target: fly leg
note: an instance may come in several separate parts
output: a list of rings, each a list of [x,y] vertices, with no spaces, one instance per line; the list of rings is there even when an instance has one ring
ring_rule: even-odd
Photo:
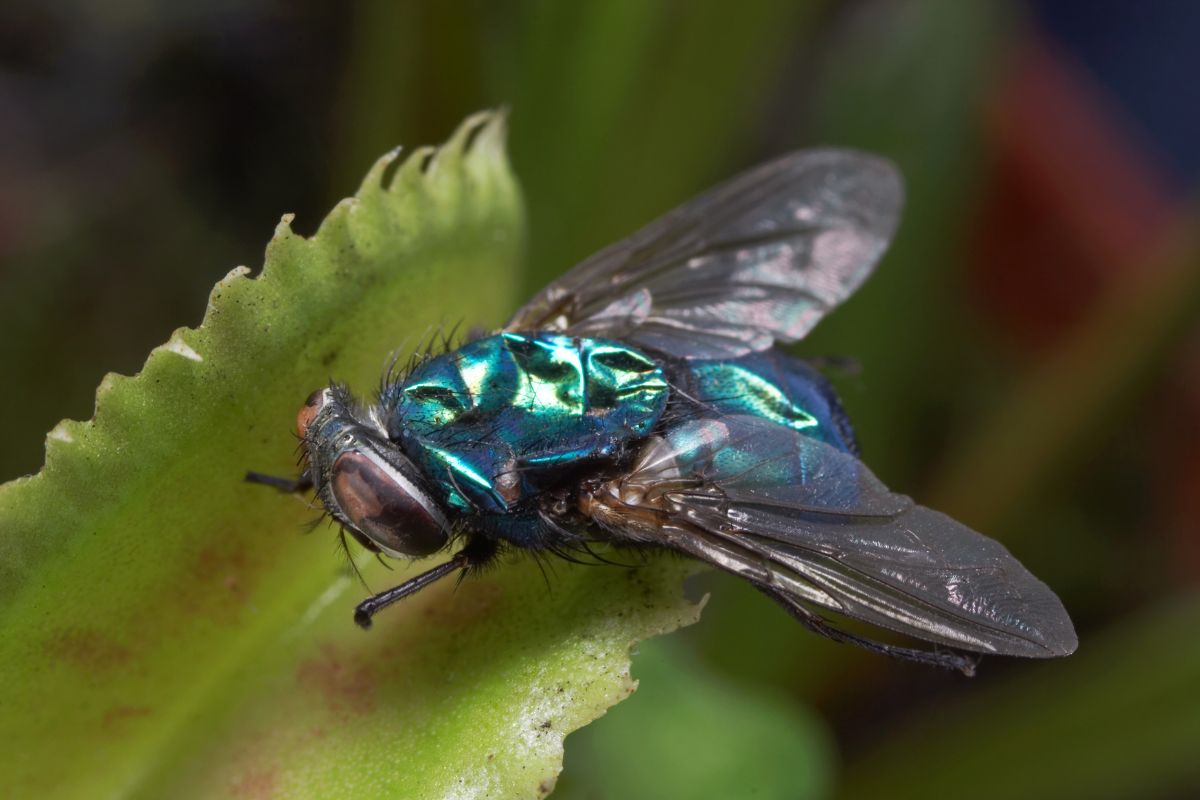
[[[784,594],[763,586],[755,587],[781,605],[796,619],[811,631],[837,642],[853,644],[873,652],[899,659],[958,671],[969,677],[973,676],[979,658],[949,650],[935,651],[893,646],[839,630],[819,615],[806,608]]]
[[[307,471],[296,478],[290,478],[268,475],[252,471],[248,471],[244,477],[244,481],[273,487],[288,493],[306,492],[313,487],[313,483]]]
[[[817,370],[828,370],[836,374],[848,377],[859,377],[862,372],[862,366],[858,359],[849,356],[831,355],[809,357],[802,359]]]
[[[460,579],[469,571],[485,564],[495,556],[497,549],[496,543],[492,540],[475,536],[457,553],[448,561],[415,576],[399,585],[366,599],[356,607],[354,615],[355,622],[364,629],[370,629],[372,622],[372,618],[377,612],[394,603],[457,571],[460,571]]]

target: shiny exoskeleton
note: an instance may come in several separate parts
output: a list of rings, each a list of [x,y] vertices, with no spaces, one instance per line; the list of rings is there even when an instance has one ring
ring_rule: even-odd
[[[997,543],[884,487],[861,462],[852,429],[831,386],[818,371],[774,346],[798,340],[869,275],[894,230],[903,196],[895,170],[881,159],[842,150],[795,153],[737,177],[584,262],[536,296],[501,330],[439,354],[428,354],[386,384],[375,403],[363,406],[338,384],[312,393],[296,421],[306,449],[306,470],[298,482],[253,475],[253,479],[293,489],[313,487],[327,512],[365,547],[393,557],[421,557],[458,544],[448,561],[358,605],[356,620],[365,628],[378,610],[446,575],[477,568],[506,548],[571,556],[596,540],[681,551],[748,580],[815,632],[895,656],[971,672],[975,659],[958,652],[899,647],[847,634],[814,611],[828,609],[940,645],[976,652],[1037,657],[1067,655],[1077,646],[1073,627],[1058,598]]]

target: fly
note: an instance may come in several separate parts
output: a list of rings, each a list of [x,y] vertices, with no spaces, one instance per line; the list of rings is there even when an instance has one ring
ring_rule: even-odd
[[[447,561],[359,604],[354,620],[365,629],[379,610],[446,576],[476,571],[507,549],[575,557],[596,541],[677,551],[748,580],[813,632],[895,657],[972,673],[976,659],[967,653],[1033,657],[1066,656],[1078,646],[1073,626],[1059,599],[1000,544],[885,487],[861,461],[853,430],[832,387],[815,368],[775,347],[799,340],[868,278],[895,231],[903,201],[902,181],[889,161],[845,149],[796,152],[736,176],[581,263],[525,304],[501,330],[421,358],[386,383],[373,405],[364,406],[338,383],[312,393],[296,418],[307,464],[297,481],[249,473],[248,479],[293,491],[313,489],[325,509],[362,547],[401,560],[453,549]],[[934,648],[901,647],[852,634],[827,621],[820,608],[932,643]]]

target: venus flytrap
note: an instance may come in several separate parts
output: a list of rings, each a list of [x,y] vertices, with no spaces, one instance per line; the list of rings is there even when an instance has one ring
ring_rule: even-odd
[[[361,385],[375,381],[391,349],[445,323],[496,324],[512,309],[522,238],[522,205],[504,154],[504,119],[486,113],[469,119],[442,149],[387,154],[370,170],[356,196],[337,205],[312,238],[295,234],[286,215],[275,231],[260,276],[240,267],[216,284],[202,325],[176,331],[134,377],[108,375],[98,390],[94,420],[62,423],[48,435],[46,465],[39,474],[0,486],[0,736],[0,781],[12,796],[528,797],[549,791],[561,766],[563,737],[633,690],[628,653],[633,642],[693,620],[698,609],[680,598],[680,562],[653,562],[641,569],[556,567],[549,591],[531,562],[496,571],[459,587],[444,586],[392,611],[370,635],[353,627],[350,610],[361,592],[340,563],[332,530],[300,531],[317,513],[303,502],[240,482],[247,467],[288,473],[295,453],[290,423],[306,392],[334,377]],[[391,579],[369,559],[362,570],[373,586]]]

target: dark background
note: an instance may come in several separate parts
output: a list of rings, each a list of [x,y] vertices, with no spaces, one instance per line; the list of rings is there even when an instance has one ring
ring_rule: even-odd
[[[1200,302],[1194,198],[1200,173],[1200,3],[1152,2],[585,2],[301,3],[245,2],[9,4],[0,14],[0,413],[6,421],[0,478],[37,470],[45,432],[61,417],[89,418],[94,389],[105,371],[132,374],[175,327],[199,323],[210,285],[238,263],[256,267],[279,214],[296,211],[298,231],[309,232],[385,149],[440,141],[472,110],[509,106],[512,155],[530,209],[529,292],[594,250],[735,170],[794,147],[829,143],[867,148],[897,160],[909,185],[909,205],[896,244],[866,288],[804,343],[802,354],[853,356],[860,368],[834,376],[859,430],[866,459],[886,482],[1000,539],[1063,596],[1081,631],[1080,653],[1058,663],[988,661],[973,682],[818,642],[737,582],[708,579],[714,595],[701,624],[648,651],[634,675],[649,674],[639,694],[569,742],[563,797],[728,796],[789,797],[787,769],[807,794],[856,796],[1187,797],[1200,790],[1200,595]],[[762,763],[720,764],[721,738],[771,734],[754,720],[757,708],[811,734],[794,764],[765,748]],[[695,770],[724,776],[680,794]]]

